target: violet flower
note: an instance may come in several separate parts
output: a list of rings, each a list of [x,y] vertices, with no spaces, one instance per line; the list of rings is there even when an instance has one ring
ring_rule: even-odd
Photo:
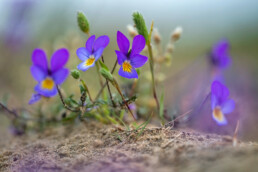
[[[49,68],[47,59],[46,55],[44,51],[40,49],[35,49],[32,55],[32,60],[33,64],[31,67],[31,73],[33,77],[38,83],[35,87],[36,94],[34,94],[28,104],[32,104],[38,101],[42,96],[47,97],[51,97],[56,95],[57,94],[57,90],[56,85],[59,85],[63,83],[67,77],[69,73],[68,69],[64,68],[64,66],[67,62],[69,57],[69,53],[67,49],[60,49],[55,52],[52,56],[50,63],[50,68]]]
[[[115,51],[117,56],[118,64],[121,65],[121,66],[118,73],[119,73],[120,76],[131,79],[132,78],[138,78],[138,75],[135,69],[136,68],[142,67],[147,61],[148,59],[147,57],[139,54],[144,48],[145,46],[145,39],[142,35],[138,35],[134,37],[132,45],[132,47],[129,51],[130,43],[129,41],[124,34],[119,31],[117,33],[117,43],[120,50],[120,51],[117,50]]]
[[[231,99],[229,99],[229,91],[227,87],[218,81],[213,81],[212,85],[211,86],[211,100],[212,116],[215,121],[220,125],[226,125],[227,123],[227,121],[225,117],[225,114],[231,113],[234,110],[235,106],[235,102]]]
[[[220,68],[225,68],[229,66],[231,62],[231,58],[229,54],[229,50],[230,46],[228,40],[224,39],[223,39],[214,44],[214,45],[211,51],[210,58],[212,65],[213,65]]]
[[[105,35],[98,37],[95,41],[95,35],[92,35],[87,41],[85,45],[85,47],[80,47],[82,48],[77,49],[76,53],[80,60],[84,61],[76,67],[79,68],[77,69],[84,71],[88,70],[89,68],[94,66],[96,61],[100,58],[103,52],[103,51],[109,43],[109,37]]]

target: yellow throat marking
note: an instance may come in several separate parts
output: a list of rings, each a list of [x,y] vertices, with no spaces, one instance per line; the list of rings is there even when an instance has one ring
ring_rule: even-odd
[[[94,56],[91,56],[86,60],[85,65],[88,66],[89,66],[93,64],[95,60]]]
[[[124,72],[127,72],[131,73],[132,71],[132,67],[129,61],[124,61],[122,65],[122,67]]]
[[[213,111],[213,115],[218,121],[222,122],[224,118],[224,116],[223,112],[222,112],[220,107],[215,107],[215,109]]]
[[[43,89],[52,90],[55,84],[53,80],[51,78],[47,78],[41,82],[41,86]]]

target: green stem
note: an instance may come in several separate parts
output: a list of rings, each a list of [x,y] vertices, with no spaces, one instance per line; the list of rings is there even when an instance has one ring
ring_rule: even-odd
[[[107,80],[103,86],[102,86],[95,99],[94,98],[94,102],[98,99],[101,94],[106,86],[107,86]],[[117,59],[112,69],[111,74],[113,74],[115,69],[117,65]]]
[[[99,71],[99,65],[97,61],[96,63],[96,67],[99,78],[100,83],[101,87],[103,87],[103,83],[100,72]]]
[[[151,73],[152,81],[152,88],[153,96],[156,102],[157,108],[158,114],[159,112],[160,107],[159,102],[157,96],[155,83],[154,68],[154,64],[153,55],[152,48],[150,42],[148,42],[147,45],[150,58],[149,61]]]
[[[58,86],[57,84],[56,87],[58,91],[59,96],[64,107],[68,110],[72,112],[78,112],[81,110],[77,109],[73,109],[66,104],[64,100],[63,96],[59,87]]]
[[[88,88],[85,82],[83,81],[85,80],[80,79],[81,82],[83,86],[86,90],[88,94],[90,101],[93,102],[93,100],[90,93]]]

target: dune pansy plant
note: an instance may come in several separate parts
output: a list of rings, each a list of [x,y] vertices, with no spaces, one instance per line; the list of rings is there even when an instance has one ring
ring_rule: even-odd
[[[121,66],[118,73],[119,73],[120,76],[131,79],[132,78],[138,78],[138,75],[135,69],[136,68],[142,67],[147,61],[148,59],[147,57],[140,54],[140,52],[144,49],[145,45],[145,39],[142,35],[138,35],[134,37],[132,45],[132,47],[129,51],[130,46],[130,42],[129,41],[125,35],[119,31],[117,33],[117,43],[120,50],[121,51],[116,50],[115,52],[116,52],[118,64],[121,65]]]
[[[215,121],[220,125],[226,125],[227,123],[227,121],[225,117],[225,114],[231,113],[234,109],[235,108],[235,104],[233,100],[229,98],[229,91],[227,87],[220,82],[218,81],[213,81],[212,85],[211,86],[211,100],[212,116]]]
[[[96,61],[100,58],[104,50],[109,43],[109,37],[105,35],[98,37],[95,41],[95,35],[92,35],[87,41],[85,45],[85,47],[80,47],[82,48],[77,49],[76,53],[80,60],[84,61],[76,67],[79,68],[77,69],[84,71],[88,70],[89,68],[94,66]]]
[[[230,46],[228,40],[224,39],[219,40],[217,43],[213,45],[210,55],[210,60],[212,64],[213,65],[219,68],[225,68],[229,66],[231,62],[231,58],[229,54],[229,50]]]
[[[69,54],[68,50],[63,48],[56,51],[52,56],[50,63],[50,67],[49,68],[47,57],[44,51],[40,49],[35,49],[33,52],[32,56],[32,60],[31,73],[33,77],[38,83],[35,87],[34,89],[36,93],[37,94],[34,94],[28,104],[32,104],[39,100],[40,100],[41,96],[47,97],[51,97],[56,95],[58,91],[57,90],[56,85],[59,85],[63,83],[67,77],[69,73],[69,70],[65,68],[64,67],[67,62],[69,58]]]

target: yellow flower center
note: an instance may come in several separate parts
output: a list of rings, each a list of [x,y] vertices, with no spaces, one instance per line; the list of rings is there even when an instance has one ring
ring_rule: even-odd
[[[53,80],[50,78],[46,78],[46,79],[42,81],[41,86],[44,90],[45,89],[52,90],[55,84]]]
[[[88,66],[92,65],[95,60],[94,56],[91,56],[86,60],[85,65]]]
[[[132,67],[129,61],[124,61],[122,65],[122,67],[124,72],[127,72],[131,73],[132,71]]]
[[[220,107],[218,106],[219,107],[215,107],[215,109],[213,111],[213,115],[215,118],[216,119],[221,122],[224,120],[224,116],[223,112],[222,112]]]

